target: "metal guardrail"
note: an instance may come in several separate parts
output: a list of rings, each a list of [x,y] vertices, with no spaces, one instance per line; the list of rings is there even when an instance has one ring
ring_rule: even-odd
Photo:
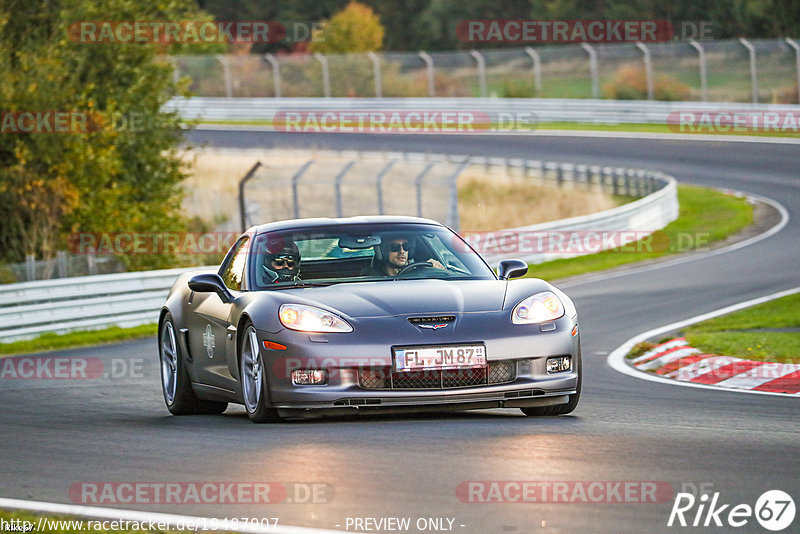
[[[707,102],[674,102],[619,100],[508,98],[328,98],[234,98],[204,97],[176,98],[167,102],[165,110],[178,112],[184,120],[227,121],[272,121],[278,113],[319,111],[332,112],[365,112],[374,111],[408,113],[459,112],[490,120],[494,126],[488,131],[498,133],[521,133],[535,131],[537,123],[547,122],[618,123],[668,124],[671,112],[756,112],[800,113],[800,106],[784,104],[759,104]],[[275,131],[286,128],[265,124],[264,129]],[[448,133],[443,131],[427,130],[418,130],[425,133]],[[457,131],[451,128],[452,133],[470,134],[468,130]],[[320,127],[306,131],[329,131]],[[475,133],[486,132],[476,128]]]
[[[0,285],[0,343],[35,337],[46,332],[64,333],[73,330],[89,330],[115,325],[124,327],[157,322],[159,310],[176,278],[184,272],[209,270],[211,266],[190,268],[91,276],[4,285]],[[566,164],[533,160],[455,156],[439,154],[404,154],[405,159],[423,158],[463,169],[466,165],[501,166],[521,172],[542,182],[562,185],[566,183],[600,189],[617,194],[641,196],[638,200],[613,209],[585,216],[495,232],[516,234],[537,232],[598,231],[624,231],[651,232],[661,228],[678,216],[678,205],[675,179],[662,173],[631,169]],[[494,251],[491,247],[479,247],[479,251],[491,264],[504,257],[518,257],[535,264],[561,255],[548,251],[535,251],[528,253],[518,250],[508,254],[500,243]]]
[[[177,276],[185,272],[205,269],[196,267],[188,269],[175,269],[90,276],[2,285],[0,289],[0,341],[6,342],[31,338],[47,332],[62,333],[77,330],[90,330],[114,325],[126,327],[157,322],[157,314]]]

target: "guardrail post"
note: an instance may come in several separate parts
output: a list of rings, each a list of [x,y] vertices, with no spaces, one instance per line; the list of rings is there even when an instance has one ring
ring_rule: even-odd
[[[376,98],[382,98],[382,83],[380,67],[380,61],[378,56],[373,52],[367,52],[367,55],[371,61],[373,65],[373,71],[375,90],[375,94]]]
[[[298,190],[299,182],[302,176],[315,160],[310,159],[292,176],[291,183],[293,203],[293,216],[296,220],[300,218],[299,198]]]
[[[466,157],[459,165],[449,178],[449,196],[448,211],[446,223],[449,227],[457,232],[460,230],[460,218],[458,208],[457,180],[463,171],[469,164],[470,158]]]
[[[708,93],[707,76],[705,52],[701,44],[691,38],[688,43],[695,48],[698,53],[699,69],[701,89],[701,100],[705,103],[708,99]]]
[[[426,71],[428,86],[428,92],[430,97],[435,97],[435,80],[434,65],[432,57],[428,53],[424,51],[420,51],[418,54],[421,59],[425,62],[426,67]]]
[[[643,52],[643,59],[645,71],[647,92],[647,100],[654,100],[654,90],[652,66],[651,55],[649,50],[641,41],[636,43],[637,48]]]
[[[223,70],[225,89],[226,97],[231,99],[233,95],[232,86],[231,74],[229,61],[227,57],[221,54],[216,55],[217,60],[222,64]]]
[[[239,207],[242,233],[248,228],[247,220],[245,202],[245,185],[254,175],[258,168],[262,166],[261,162],[257,161],[254,165],[240,181],[238,185],[239,201]]]
[[[479,79],[480,95],[484,99],[487,95],[487,85],[486,76],[485,59],[479,52],[475,50],[471,50],[470,55],[475,59],[477,66]]]
[[[800,45],[795,41],[788,37],[784,40],[794,49],[795,53],[796,69],[798,92],[798,103],[800,103]]]
[[[556,167],[556,179],[558,187],[561,188],[563,187],[565,179],[564,174],[564,168],[563,164],[557,164]]]
[[[425,167],[417,176],[415,179],[416,198],[417,202],[417,216],[422,218],[422,186],[424,178],[435,164],[436,163],[430,162]]]
[[[590,74],[592,79],[592,98],[596,99],[599,98],[599,78],[597,53],[592,46],[586,43],[581,43],[582,48],[587,52],[589,59]]]
[[[335,196],[337,217],[342,218],[343,216],[342,200],[341,195],[341,184],[344,178],[356,162],[351,160],[337,175],[334,180]]]
[[[758,103],[758,87],[756,63],[756,53],[754,48],[748,40],[742,37],[739,40],[742,45],[747,49],[749,53],[752,100],[753,103]]]
[[[323,89],[323,94],[325,98],[330,98],[331,94],[330,82],[329,67],[328,61],[326,57],[321,54],[317,52],[312,56],[320,62],[321,66]]]
[[[281,95],[281,79],[279,63],[275,56],[271,54],[266,54],[262,57],[268,62],[269,62],[273,71],[273,82],[275,97],[280,99]]]
[[[376,177],[377,195],[378,211],[379,215],[384,215],[383,194],[382,183],[384,178],[395,164],[396,164],[397,160],[392,160],[387,164],[383,168]]]
[[[542,85],[541,64],[540,55],[531,47],[526,47],[525,51],[531,58],[533,65],[534,88],[535,92],[535,96],[541,96],[542,90]]]

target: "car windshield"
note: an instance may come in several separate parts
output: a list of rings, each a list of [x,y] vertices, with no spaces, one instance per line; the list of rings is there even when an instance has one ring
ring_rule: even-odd
[[[371,224],[323,226],[260,234],[255,241],[254,255],[250,267],[251,286],[257,290],[333,284],[337,283],[406,280],[431,278],[452,280],[495,279],[494,274],[478,255],[457,235],[444,227],[428,224],[382,224]]]

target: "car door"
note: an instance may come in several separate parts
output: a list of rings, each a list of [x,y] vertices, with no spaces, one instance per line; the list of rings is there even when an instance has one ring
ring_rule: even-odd
[[[196,380],[200,383],[236,392],[236,381],[231,374],[228,364],[228,356],[235,356],[236,328],[231,323],[231,316],[233,309],[233,302],[224,303],[216,293],[192,293],[190,307],[192,318],[192,326],[189,336],[190,350],[194,364]],[[219,272],[226,286],[235,298],[242,293],[247,259],[249,249],[249,236],[244,236],[234,245],[232,254],[228,255]]]

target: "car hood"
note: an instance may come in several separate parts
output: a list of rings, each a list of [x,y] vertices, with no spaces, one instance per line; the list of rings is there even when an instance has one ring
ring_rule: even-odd
[[[503,281],[495,280],[475,280],[463,281],[433,280],[419,280],[368,282],[338,284],[326,287],[308,288],[286,291],[287,301],[291,301],[330,308],[355,318],[407,315],[496,311],[502,309],[507,284]]]

